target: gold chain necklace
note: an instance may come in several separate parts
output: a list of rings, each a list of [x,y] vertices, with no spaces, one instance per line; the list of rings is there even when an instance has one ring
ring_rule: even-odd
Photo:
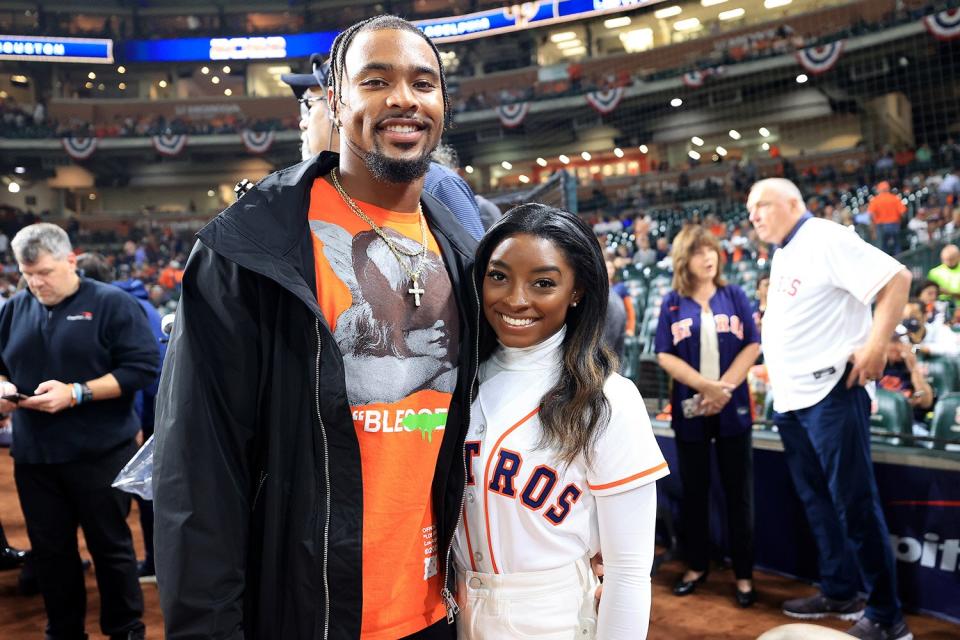
[[[422,239],[418,250],[413,252],[408,251],[394,243],[380,226],[367,216],[349,195],[344,190],[338,179],[338,169],[334,168],[330,174],[333,185],[342,199],[355,214],[367,223],[384,242],[395,257],[412,282],[413,287],[408,289],[408,293],[415,296],[415,305],[419,307],[421,303],[421,296],[425,295],[425,291],[419,284],[419,279],[425,264],[425,256],[427,249],[427,231],[424,217],[420,203],[418,201],[418,213]],[[411,270],[400,255],[417,258],[416,266]]]

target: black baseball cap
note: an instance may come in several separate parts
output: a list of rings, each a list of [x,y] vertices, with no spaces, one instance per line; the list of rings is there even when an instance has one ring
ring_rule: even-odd
[[[324,60],[323,54],[315,53],[310,56],[310,67],[313,73],[296,74],[290,73],[281,75],[281,80],[290,86],[293,91],[295,96],[299,99],[307,88],[316,87],[321,87],[326,88],[330,69],[329,62]]]

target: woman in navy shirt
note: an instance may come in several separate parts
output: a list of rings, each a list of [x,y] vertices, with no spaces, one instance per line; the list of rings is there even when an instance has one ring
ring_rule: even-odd
[[[674,240],[672,254],[674,269],[673,288],[662,301],[655,344],[659,362],[672,378],[672,427],[675,433],[680,475],[683,487],[683,530],[688,568],[673,588],[676,595],[689,595],[709,572],[709,519],[710,445],[714,442],[727,506],[728,537],[736,580],[736,602],[747,608],[757,599],[752,582],[753,548],[753,520],[752,419],[746,375],[759,356],[759,333],[753,320],[752,305],[740,287],[726,284],[720,272],[721,252],[718,240],[702,226],[691,225],[682,230]]]

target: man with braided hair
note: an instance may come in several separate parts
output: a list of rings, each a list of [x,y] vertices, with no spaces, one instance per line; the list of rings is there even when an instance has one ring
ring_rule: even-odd
[[[204,228],[186,266],[180,304],[159,392],[154,480],[156,521],[156,568],[167,638],[448,639],[454,637],[449,550],[461,507],[465,480],[462,453],[476,368],[477,297],[469,276],[475,242],[443,204],[423,191],[424,179],[450,109],[441,61],[434,45],[414,25],[393,16],[378,16],[347,29],[334,41],[327,93],[330,113],[339,132],[339,153],[325,152],[265,178]]]

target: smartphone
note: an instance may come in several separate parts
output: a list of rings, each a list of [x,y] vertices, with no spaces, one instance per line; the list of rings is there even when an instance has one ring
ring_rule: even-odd
[[[32,397],[33,394],[19,392],[15,394],[6,395],[2,396],[2,399],[11,402],[16,403],[29,398]]]

